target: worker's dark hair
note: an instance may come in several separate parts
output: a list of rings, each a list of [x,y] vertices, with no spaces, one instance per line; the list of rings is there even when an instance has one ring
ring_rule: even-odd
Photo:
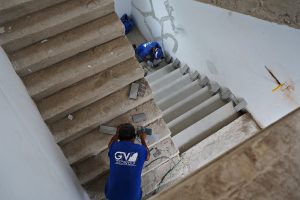
[[[133,125],[129,123],[127,123],[119,125],[118,130],[119,136],[119,140],[121,141],[128,140],[128,141],[136,138],[136,134],[135,129]]]

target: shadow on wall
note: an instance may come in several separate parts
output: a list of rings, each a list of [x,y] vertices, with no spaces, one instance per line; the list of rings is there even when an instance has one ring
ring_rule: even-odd
[[[153,40],[161,42],[163,49],[165,49],[164,42],[164,40],[171,39],[173,40],[174,44],[172,50],[173,53],[176,53],[178,49],[178,42],[175,36],[171,33],[166,33],[165,30],[166,23],[169,22],[171,23],[172,29],[175,34],[184,31],[183,29],[176,27],[175,23],[175,19],[173,15],[172,14],[174,10],[174,8],[169,4],[169,0],[165,0],[164,3],[165,10],[167,11],[167,15],[159,18],[156,14],[154,9],[153,0],[148,1],[150,2],[151,10],[149,11],[143,11],[137,6],[135,2],[131,3],[133,8],[137,10],[143,17],[143,21],[145,25]],[[153,27],[151,27],[147,20],[147,18],[151,18],[160,24],[161,29],[160,34],[159,36],[155,36],[154,33]]]

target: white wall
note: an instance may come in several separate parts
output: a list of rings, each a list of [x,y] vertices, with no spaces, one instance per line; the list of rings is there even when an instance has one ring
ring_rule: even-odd
[[[300,82],[300,30],[262,20],[191,0],[177,1],[179,0],[133,0],[134,7],[132,9],[132,13],[141,31],[148,40],[156,39],[162,42],[166,50],[176,57],[201,73],[207,75],[210,79],[215,80],[223,86],[230,88],[237,96],[245,98],[248,103],[248,110],[254,117],[261,127],[265,127],[299,107],[300,97],[300,90],[298,86]],[[292,86],[292,90],[283,89],[276,92],[271,92],[277,85],[268,73],[264,66],[270,67],[280,81]],[[151,1],[155,12],[155,17],[151,16]],[[174,48],[174,44],[178,44],[178,48]],[[143,17],[140,11],[145,12]]]
[[[28,95],[24,85],[14,71],[9,61],[2,48],[0,46],[0,129],[0,158],[1,162],[0,167],[0,200],[18,200],[22,199],[27,200],[80,200],[89,199],[83,190],[64,156],[56,144],[52,136],[47,127],[44,123],[35,105]]]
[[[125,14],[131,15],[131,0],[115,0],[115,10],[118,16],[120,17],[124,14],[127,13]]]

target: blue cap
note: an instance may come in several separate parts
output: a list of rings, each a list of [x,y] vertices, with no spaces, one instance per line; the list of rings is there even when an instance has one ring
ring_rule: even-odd
[[[163,53],[162,49],[158,48],[155,50],[154,58],[157,59],[162,59],[163,57]]]

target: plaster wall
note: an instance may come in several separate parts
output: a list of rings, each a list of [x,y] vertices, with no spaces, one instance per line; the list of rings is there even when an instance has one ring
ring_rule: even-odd
[[[145,37],[149,40],[158,40],[162,45],[172,56],[176,57],[194,69],[214,80],[224,87],[230,88],[235,95],[239,97],[243,97],[248,103],[248,110],[262,128],[266,127],[292,111],[299,107],[300,97],[300,91],[299,87],[300,79],[300,60],[299,56],[300,48],[300,30],[262,20],[246,15],[234,12],[210,5],[191,0],[180,1],[172,0],[132,0],[132,13],[137,25]],[[265,66],[271,69],[280,82],[286,85],[277,91],[271,91],[278,86],[278,85],[266,69]]]
[[[29,96],[23,84],[15,72],[8,58],[0,46],[0,125],[1,129],[0,134],[0,158],[1,162],[0,169],[0,199],[7,200],[18,200],[22,199],[31,200],[51,200],[55,199],[60,200],[89,200],[88,196],[82,188],[63,154],[55,142],[53,137],[41,117],[34,103]]]
[[[123,14],[128,13],[126,14],[131,15],[131,0],[114,0],[115,4],[115,11],[120,18]]]

